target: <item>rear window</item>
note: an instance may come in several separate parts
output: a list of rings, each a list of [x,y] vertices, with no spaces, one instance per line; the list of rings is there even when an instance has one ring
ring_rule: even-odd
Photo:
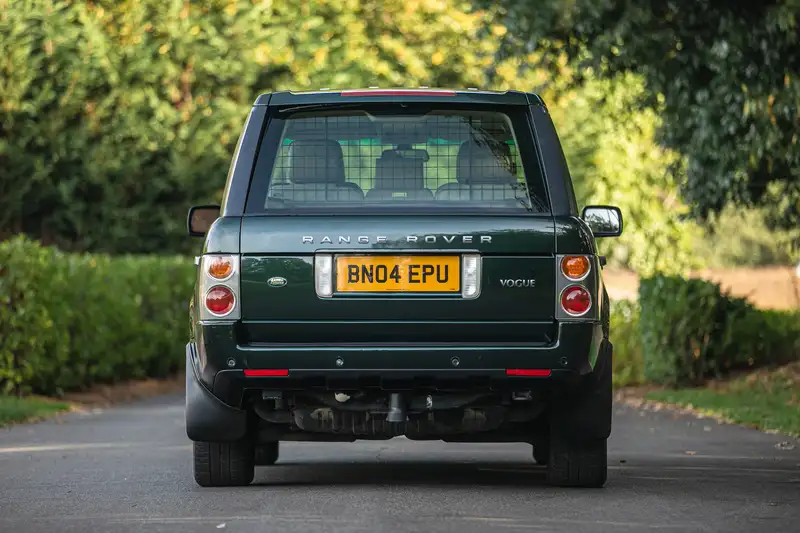
[[[288,114],[276,113],[265,132],[248,198],[247,213],[334,212],[434,212],[505,213],[548,212],[540,168],[524,113],[512,114],[489,109],[422,109],[385,103],[381,108],[333,108]]]

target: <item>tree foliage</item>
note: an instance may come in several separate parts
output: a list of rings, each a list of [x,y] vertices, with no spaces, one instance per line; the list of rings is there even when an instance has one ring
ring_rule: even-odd
[[[463,12],[450,3],[331,0],[315,2],[269,1],[97,0],[93,2],[36,0],[0,1],[0,89],[2,108],[0,120],[0,233],[23,232],[68,249],[121,252],[185,249],[184,225],[186,209],[189,204],[213,199],[221,191],[232,150],[248,110],[257,93],[273,90],[378,85],[483,85],[494,49],[476,36],[487,23],[487,14]]]
[[[773,225],[800,225],[800,32],[798,28],[799,0],[766,0],[758,3],[741,0],[654,0],[637,2],[625,0],[505,0],[505,20],[516,40],[506,39],[516,50],[538,48],[546,60],[564,53],[595,72],[613,76],[622,71],[642,73],[649,89],[644,95],[647,104],[658,108],[663,118],[659,139],[685,156],[685,178],[682,189],[695,214],[702,217],[730,203],[744,205],[756,203],[769,206]]]
[[[0,234],[23,232],[66,249],[119,253],[188,251],[195,243],[184,236],[185,213],[188,205],[219,200],[234,144],[255,95],[272,90],[383,86],[440,86],[530,90],[541,89],[559,128],[582,203],[611,202],[622,206],[627,222],[623,237],[600,245],[614,263],[645,271],[692,267],[691,242],[694,227],[678,219],[685,209],[676,196],[677,183],[666,171],[676,156],[654,144],[657,114],[635,105],[647,92],[637,76],[622,75],[611,79],[592,79],[572,90],[569,83],[579,72],[566,62],[564,53],[552,55],[552,70],[539,69],[543,55],[519,49],[504,56],[502,46],[512,38],[493,10],[474,10],[453,0],[391,2],[379,0],[317,0],[313,2],[221,0],[200,3],[177,0],[105,0],[85,1],[0,0]]]
[[[636,109],[635,104],[645,90],[641,77],[631,74],[625,74],[613,79],[587,79],[580,91],[560,91],[551,89],[542,93],[552,102],[551,112],[562,140],[581,207],[590,203],[616,205],[622,209],[625,225],[623,235],[615,239],[602,239],[599,245],[601,252],[607,255],[611,264],[627,266],[645,277],[657,272],[681,273],[700,264],[693,248],[700,235],[698,226],[682,217],[689,212],[678,194],[678,187],[670,167],[676,159],[676,154],[659,146],[654,140],[660,121],[653,109]]]

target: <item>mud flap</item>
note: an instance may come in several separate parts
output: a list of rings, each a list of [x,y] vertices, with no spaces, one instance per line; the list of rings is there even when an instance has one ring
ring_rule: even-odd
[[[247,434],[247,415],[246,411],[234,408],[224,403],[212,394],[199,380],[192,359],[192,346],[190,342],[186,347],[186,394],[185,419],[187,435],[191,441],[212,442],[227,442],[241,440]]]
[[[556,434],[561,438],[576,442],[606,439],[610,436],[612,423],[613,396],[612,375],[613,346],[608,339],[603,339],[597,363],[593,372],[585,376],[583,385],[571,398],[564,397],[554,403],[551,409],[550,418],[551,432]]]

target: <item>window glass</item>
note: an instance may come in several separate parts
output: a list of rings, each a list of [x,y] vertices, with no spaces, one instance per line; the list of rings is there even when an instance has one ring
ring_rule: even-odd
[[[253,189],[260,198],[252,198],[261,210],[276,211],[310,208],[338,211],[393,209],[400,206],[428,211],[546,211],[543,195],[529,185],[531,180],[541,180],[538,166],[529,172],[524,168],[518,147],[518,138],[509,116],[501,112],[472,110],[432,110],[414,112],[401,108],[395,113],[384,110],[375,114],[362,110],[334,110],[299,113],[271,122],[272,133],[265,136],[265,142],[278,143],[272,149],[272,164],[258,166],[254,180],[267,183]],[[270,151],[263,148],[261,158]]]

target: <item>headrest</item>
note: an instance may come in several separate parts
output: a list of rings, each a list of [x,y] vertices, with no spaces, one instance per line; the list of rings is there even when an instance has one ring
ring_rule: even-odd
[[[424,162],[422,158],[416,157],[406,158],[392,150],[386,150],[376,161],[376,167],[374,189],[394,190],[398,191],[405,190],[419,190],[424,189]]]
[[[509,146],[505,143],[474,139],[463,143],[459,149],[457,160],[457,182],[464,184],[508,184],[515,183],[517,179],[512,170],[513,165]]]
[[[341,184],[345,182],[343,155],[341,146],[334,140],[320,140],[296,140],[289,146],[289,154],[290,178],[293,183],[326,183]]]

